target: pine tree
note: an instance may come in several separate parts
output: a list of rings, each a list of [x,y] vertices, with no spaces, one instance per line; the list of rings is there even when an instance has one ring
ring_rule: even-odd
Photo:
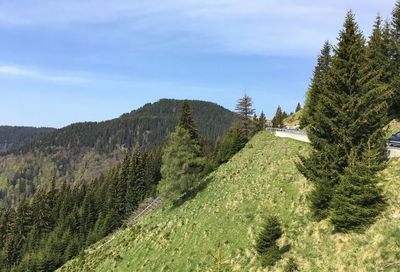
[[[309,90],[307,91],[305,104],[300,121],[300,126],[304,128],[308,126],[316,126],[313,116],[317,111],[317,104],[319,101],[318,95],[323,92],[326,87],[328,73],[330,69],[331,63],[331,45],[327,40],[324,45],[318,58],[316,67],[315,67],[311,84]],[[310,133],[310,131],[307,132]]]
[[[261,259],[263,266],[270,266],[274,265],[276,261],[280,260],[280,255],[279,248],[277,244],[277,240],[282,236],[283,232],[281,228],[280,224],[278,220],[275,216],[271,216],[267,218],[266,223],[262,231],[259,235],[256,242],[256,248],[255,248]]]
[[[391,22],[390,35],[391,46],[390,51],[391,60],[390,62],[391,80],[391,88],[394,92],[394,95],[392,101],[390,113],[392,118],[399,118],[400,116],[399,111],[400,113],[400,1],[396,1],[396,3],[392,13],[392,18]]]
[[[333,197],[331,220],[337,231],[343,232],[364,229],[375,221],[376,217],[381,213],[385,205],[381,190],[377,185],[379,181],[378,173],[385,168],[387,159],[385,148],[386,143],[384,128],[389,121],[388,114],[390,103],[391,91],[385,77],[384,68],[384,62],[387,61],[380,23],[381,23],[379,16],[375,24],[373,32],[369,40],[362,73],[364,77],[360,80],[362,88],[360,92],[353,95],[355,102],[350,112],[353,117],[352,122],[347,129],[347,139],[354,137],[348,144],[349,148],[348,165],[340,179],[340,183]]]
[[[198,140],[198,132],[197,127],[193,119],[192,115],[188,101],[184,101],[182,104],[181,111],[180,113],[178,126],[179,126],[187,130],[188,130],[192,140]]]
[[[248,141],[244,134],[244,133],[241,127],[238,123],[234,123],[220,144],[219,143],[216,159],[217,163],[215,164],[219,165],[226,162],[244,147]]]
[[[251,97],[250,97],[245,94],[243,97],[238,100],[237,104],[235,109],[239,119],[240,125],[246,138],[249,138],[251,133],[252,127],[252,117],[255,113],[255,111],[252,107],[253,102],[252,101]]]
[[[162,165],[161,169],[162,179],[159,184],[158,188],[161,195],[167,200],[176,200],[183,195],[188,193],[199,183],[200,175],[203,171],[204,163],[203,159],[200,155],[200,148],[195,140],[191,139],[189,131],[179,126],[177,126],[176,130],[170,134],[169,140],[164,150],[162,158]]]
[[[256,132],[262,131],[266,129],[267,124],[267,120],[265,115],[263,111],[262,111],[260,115],[256,121]]]
[[[352,217],[352,214],[343,214],[351,211],[345,209],[346,205],[358,203],[359,207],[354,206],[354,213],[367,207],[367,203],[354,202],[360,192],[369,190],[368,186],[376,186],[374,175],[382,168],[376,167],[376,172],[370,174],[369,185],[361,186],[359,180],[354,173],[360,173],[349,162],[354,160],[361,161],[369,154],[370,150],[374,150],[376,156],[370,162],[384,168],[385,156],[383,136],[383,128],[387,123],[388,98],[389,94],[387,85],[382,84],[381,80],[382,72],[376,69],[377,55],[375,43],[375,37],[379,31],[375,30],[367,49],[365,46],[365,42],[352,13],[348,12],[343,29],[340,33],[338,46],[336,47],[330,64],[323,66],[329,68],[327,72],[321,75],[317,73],[324,62],[318,62],[314,78],[306,102],[303,124],[307,125],[306,129],[313,148],[309,158],[302,158],[298,169],[315,185],[311,195],[311,207],[317,219],[325,218],[331,209],[331,221],[342,231],[338,218]],[[352,195],[346,195],[345,191],[350,190],[350,186],[360,186],[359,190]],[[370,208],[371,220],[379,213],[372,204]],[[378,195],[370,195],[372,203],[376,199],[380,199],[379,190],[372,189]],[[327,57],[323,58],[324,53],[319,60],[329,59]],[[363,225],[364,221],[359,221],[358,226]]]
[[[129,169],[130,173],[129,175],[127,192],[126,201],[126,207],[128,215],[135,210],[138,205],[143,199],[145,197],[146,191],[145,169],[145,165],[143,161],[142,155],[139,147],[136,147],[132,157],[130,161]]]
[[[276,128],[283,128],[284,126],[284,121],[283,123],[285,116],[284,118],[284,114],[280,106],[279,105],[276,111],[275,115],[272,120],[272,126]]]
[[[299,112],[302,108],[300,103],[298,103],[295,110],[296,113]]]

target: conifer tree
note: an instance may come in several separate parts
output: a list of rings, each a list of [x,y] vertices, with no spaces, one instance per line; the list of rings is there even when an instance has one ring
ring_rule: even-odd
[[[249,138],[251,133],[252,127],[252,121],[251,123],[252,118],[255,113],[255,111],[252,107],[253,102],[252,101],[251,97],[247,96],[247,94],[245,94],[242,98],[241,97],[237,103],[237,104],[235,109],[243,132],[246,138]]]
[[[391,59],[390,63],[391,79],[391,89],[393,90],[394,94],[392,101],[390,113],[392,118],[399,118],[400,116],[400,55],[400,2],[399,0],[395,2],[395,6],[392,12],[391,26],[390,31],[390,39],[391,43],[390,52]]]
[[[258,131],[262,131],[266,129],[267,124],[267,120],[265,115],[263,111],[262,111],[260,115],[256,121],[257,121],[256,124],[256,129],[257,133]]]
[[[317,112],[317,108],[316,106],[319,101],[318,95],[326,89],[326,84],[328,73],[330,69],[331,61],[331,47],[330,42],[326,41],[317,60],[317,64],[313,72],[313,76],[309,90],[307,91],[306,100],[304,105],[304,109],[300,121],[300,126],[304,128],[308,126],[308,125],[313,126],[314,121],[313,118],[313,114]],[[310,131],[307,132],[310,133]]]
[[[276,128],[283,128],[284,126],[284,122],[283,122],[285,117],[283,112],[280,106],[279,105],[276,111],[275,115],[272,120],[272,126]]]
[[[191,138],[189,131],[179,126],[177,126],[174,132],[170,134],[169,140],[164,150],[162,158],[162,165],[161,169],[162,179],[159,184],[158,188],[160,193],[167,201],[176,200],[180,197],[189,192],[198,184],[204,165],[203,159],[200,155],[200,148],[197,142]]]
[[[142,155],[139,147],[137,145],[130,161],[129,170],[130,173],[127,186],[126,207],[128,215],[134,210],[143,199],[146,193],[145,169],[145,165],[143,161]]]
[[[354,217],[356,213],[363,214],[356,210],[369,209],[372,221],[380,211],[375,208],[375,200],[382,199],[378,190],[368,187],[376,186],[375,175],[384,166],[385,158],[382,129],[387,122],[388,98],[389,93],[386,85],[382,85],[380,78],[383,73],[375,68],[375,52],[367,52],[374,49],[374,38],[371,38],[369,49],[365,47],[365,42],[352,13],[348,12],[343,29],[340,33],[337,46],[327,73],[322,76],[316,73],[306,101],[303,123],[307,125],[306,129],[313,147],[311,154],[308,158],[301,158],[299,169],[315,186],[310,198],[312,210],[318,219],[325,218],[331,209],[331,219],[339,231],[343,231],[338,218]],[[369,154],[370,150],[374,150],[375,159],[370,159],[369,163],[376,165],[374,173],[370,172],[370,178],[369,183],[364,179],[365,186],[360,185],[359,178],[354,173],[360,174],[359,165],[354,169],[352,161],[361,161]],[[365,202],[357,202],[358,194],[369,191],[377,194],[370,196],[373,204],[369,205]],[[352,212],[345,207],[350,203],[355,204],[353,214],[342,214]],[[350,186],[359,186],[359,190],[351,194],[344,193],[352,191]],[[356,223],[353,219],[353,225],[363,225],[363,220]],[[318,66],[322,63],[318,61],[316,72],[320,70]]]
[[[193,119],[192,115],[188,101],[184,101],[182,104],[181,111],[180,113],[178,126],[179,126],[187,130],[188,130],[192,140],[198,140],[198,134],[197,127]]]
[[[221,143],[219,144],[216,158],[217,164],[218,165],[219,165],[226,162],[244,147],[248,141],[244,134],[244,133],[241,127],[238,123],[234,123],[230,129],[225,136]]]
[[[295,110],[296,113],[299,112],[302,108],[300,103],[298,103]]]

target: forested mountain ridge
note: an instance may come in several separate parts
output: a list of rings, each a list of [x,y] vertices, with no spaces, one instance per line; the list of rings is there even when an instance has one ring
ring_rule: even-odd
[[[74,124],[52,132],[24,146],[11,154],[0,156],[0,207],[11,206],[18,202],[22,195],[32,196],[40,185],[49,185],[53,179],[59,184],[64,181],[77,184],[89,181],[101,174],[105,169],[109,169],[123,158],[126,152],[136,145],[144,148],[161,146],[166,140],[168,135],[175,127],[178,121],[179,111],[182,101],[169,99],[164,99],[152,104],[147,104],[139,109],[123,115],[118,118],[102,122],[87,122]],[[192,110],[194,119],[197,123],[200,135],[215,141],[224,135],[234,118],[234,113],[214,103],[193,100],[188,102]]]
[[[123,115],[118,118],[101,122],[86,122],[73,124],[49,134],[21,148],[17,153],[26,153],[35,150],[39,150],[46,153],[54,151],[61,147],[66,148],[74,152],[79,152],[81,148],[92,148],[101,153],[109,153],[122,147],[129,149],[136,145],[144,147],[164,144],[169,132],[174,129],[177,123],[177,118],[182,101],[173,99],[162,99],[155,103],[149,103],[138,109]],[[192,100],[188,102],[193,112],[194,119],[199,126],[199,131],[201,135],[214,140],[222,137],[225,132],[229,127],[234,117],[234,113],[216,104],[209,102]]]
[[[20,148],[26,144],[32,141],[37,139],[45,134],[46,134],[55,130],[54,128],[40,127],[42,128],[19,126],[0,126],[0,154],[5,153],[16,150]]]

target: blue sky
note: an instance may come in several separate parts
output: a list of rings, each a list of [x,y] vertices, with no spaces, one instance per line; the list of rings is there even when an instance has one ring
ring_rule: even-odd
[[[0,0],[0,124],[61,127],[77,121],[98,121],[113,118],[149,102],[154,102],[161,98],[183,98],[213,101],[233,110],[237,100],[245,92],[253,98],[257,112],[264,110],[270,119],[279,103],[288,112],[292,111],[298,102],[302,102],[311,77],[316,57],[324,41],[329,40],[334,43],[348,9],[352,9],[365,35],[369,35],[372,24],[378,12],[384,19],[389,17],[395,1],[379,0],[334,1],[256,0],[156,0],[152,1],[120,0],[17,0]]]

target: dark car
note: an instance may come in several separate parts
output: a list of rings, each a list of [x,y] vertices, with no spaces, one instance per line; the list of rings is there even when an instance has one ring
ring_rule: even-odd
[[[388,143],[391,146],[400,147],[400,132],[398,132],[394,134],[389,138]]]

